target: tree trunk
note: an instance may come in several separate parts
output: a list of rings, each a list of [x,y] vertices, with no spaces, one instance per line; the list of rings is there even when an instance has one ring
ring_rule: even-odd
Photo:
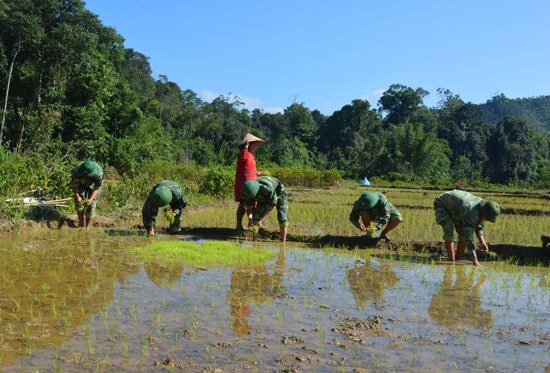
[[[16,58],[21,48],[20,43],[17,50],[14,54],[11,62],[9,71],[5,97],[1,123],[0,126],[0,146],[2,143],[4,126],[5,124],[5,120],[10,87],[11,79]]]

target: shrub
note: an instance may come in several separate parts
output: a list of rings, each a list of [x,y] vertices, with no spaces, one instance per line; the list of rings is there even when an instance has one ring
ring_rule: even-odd
[[[234,175],[235,171],[232,167],[214,166],[207,171],[199,185],[199,193],[201,193],[217,197],[226,197],[230,195],[233,190],[234,182]]]

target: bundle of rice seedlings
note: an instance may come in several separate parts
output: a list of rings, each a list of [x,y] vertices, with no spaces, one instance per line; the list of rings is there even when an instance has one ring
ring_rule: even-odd
[[[166,220],[170,223],[168,224],[173,224],[175,220],[175,217],[173,213],[170,209],[166,208],[165,210],[164,208],[164,213]]]
[[[376,229],[372,227],[368,227],[365,229],[366,235],[366,236],[371,237],[373,236],[376,231]]]

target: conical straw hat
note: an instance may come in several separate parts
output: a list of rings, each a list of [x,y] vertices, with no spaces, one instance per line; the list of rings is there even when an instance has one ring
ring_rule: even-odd
[[[263,143],[264,141],[264,140],[249,133],[247,133],[244,137],[240,145],[245,144],[243,143],[249,142],[247,143],[256,142]]]

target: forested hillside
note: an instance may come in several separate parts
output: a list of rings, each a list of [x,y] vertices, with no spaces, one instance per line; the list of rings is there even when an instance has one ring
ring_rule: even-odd
[[[27,159],[40,158],[51,164],[58,162],[69,163],[89,158],[116,169],[120,175],[130,175],[158,160],[203,166],[233,166],[238,144],[245,133],[251,132],[267,141],[255,154],[262,166],[304,167],[322,170],[336,169],[346,178],[380,177],[390,180],[448,182],[481,180],[493,183],[550,187],[550,142],[548,98],[511,100],[500,95],[483,105],[464,102],[459,95],[444,89],[438,90],[441,100],[437,107],[428,108],[423,101],[428,91],[393,83],[376,103],[356,99],[328,116],[297,101],[280,113],[266,113],[259,109],[246,110],[239,98],[231,95],[221,96],[210,102],[204,102],[193,91],[177,85],[166,76],[153,77],[148,56],[124,46],[124,37],[114,29],[103,25],[81,0],[0,0],[0,96],[1,100],[0,152],[16,154]]]
[[[498,95],[489,100],[484,104],[480,105],[484,115],[484,120],[491,123],[497,123],[507,116],[513,116],[525,121],[530,129],[541,131],[550,131],[550,95],[530,98],[521,98],[513,99],[507,98],[503,95]]]

